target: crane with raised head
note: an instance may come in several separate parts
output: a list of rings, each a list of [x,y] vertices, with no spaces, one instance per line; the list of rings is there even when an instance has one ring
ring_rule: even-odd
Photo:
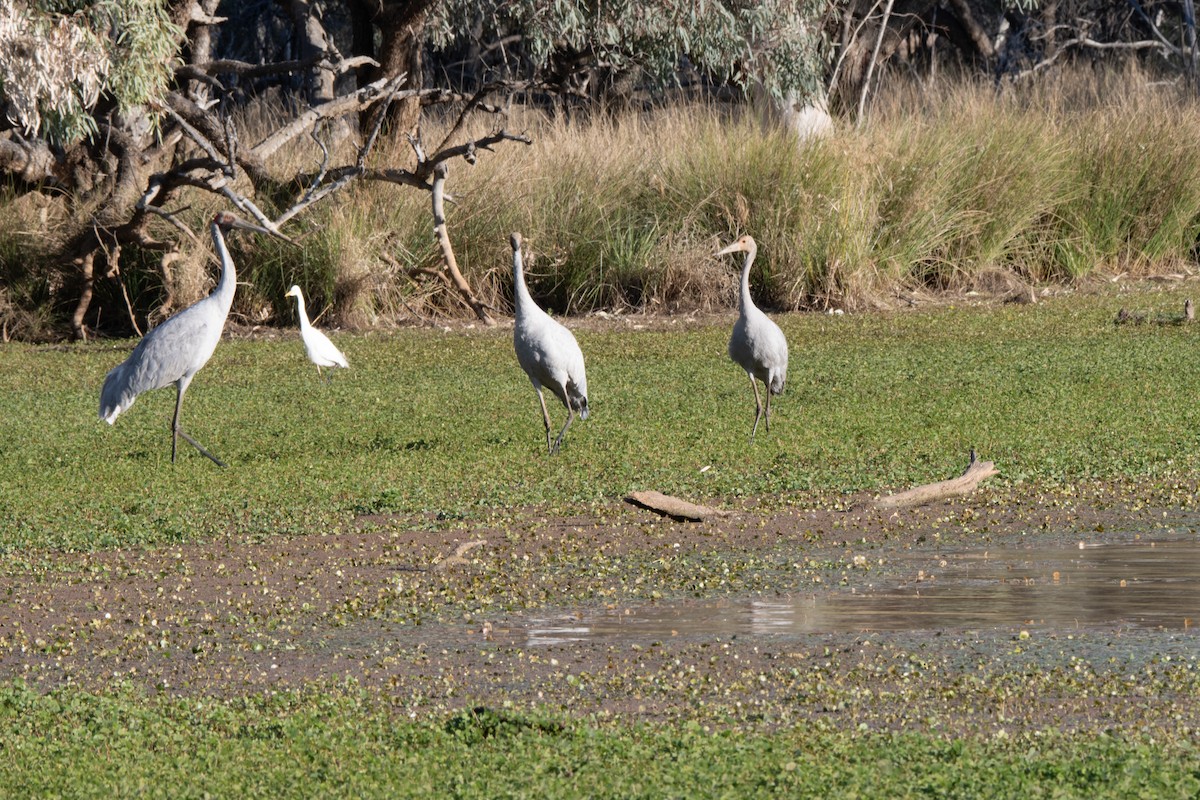
[[[184,395],[194,376],[210,359],[219,341],[235,294],[236,270],[225,243],[223,234],[235,228],[279,236],[271,231],[244,221],[229,212],[219,212],[210,223],[211,235],[223,269],[216,287],[211,294],[169,318],[146,334],[125,361],[115,367],[106,375],[101,392],[99,418],[112,426],[120,414],[130,408],[140,393],[174,384],[177,394],[172,424],[171,461],[175,462],[179,435],[219,466],[226,466],[180,427],[180,413]]]
[[[734,326],[728,347],[729,357],[745,370],[749,377],[754,393],[756,405],[756,415],[750,439],[754,440],[759,422],[765,415],[756,380],[763,382],[766,394],[765,417],[766,430],[770,430],[771,396],[781,394],[784,390],[787,375],[788,345],[782,329],[755,305],[750,294],[749,274],[757,253],[757,244],[751,236],[743,235],[732,244],[718,252],[717,256],[740,252],[745,253],[740,279],[739,317]]]
[[[316,367],[320,378],[322,367],[330,368],[332,374],[332,368],[349,368],[346,358],[324,333],[311,324],[307,315],[304,298],[298,285],[292,285],[284,297],[295,297],[297,302],[301,336],[308,358]]]
[[[519,364],[528,376],[538,396],[544,422],[548,452],[552,455],[558,451],[576,412],[583,421],[589,417],[587,386],[583,355],[573,334],[536,305],[525,282],[522,254],[522,236],[513,232],[510,241],[513,252],[513,274],[515,311],[514,346]],[[543,393],[543,387],[549,388],[568,410],[567,419],[556,439],[551,440],[551,424]]]

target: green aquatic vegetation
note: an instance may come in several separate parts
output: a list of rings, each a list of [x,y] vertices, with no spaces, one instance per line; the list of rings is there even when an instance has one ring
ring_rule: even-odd
[[[0,728],[9,757],[0,762],[0,785],[24,796],[311,797],[315,796],[496,798],[501,797],[826,797],[831,796],[1062,797],[1194,796],[1200,790],[1195,743],[1100,733],[1073,737],[1048,732],[1019,736],[947,738],[931,734],[875,732],[837,733],[806,724],[770,730],[713,729],[695,722],[631,726],[482,707],[418,721],[398,718],[386,703],[341,686],[233,700],[144,698],[120,689],[99,696],[67,688],[42,696],[17,683],[0,687]]]
[[[184,411],[185,426],[231,466],[222,471],[186,447],[177,465],[168,461],[172,389],[144,394],[112,429],[96,420],[96,401],[103,374],[125,356],[129,342],[46,348],[10,344],[0,355],[0,550],[91,549],[201,541],[229,534],[259,538],[333,532],[359,514],[400,514],[440,528],[481,523],[529,506],[551,513],[598,513],[632,490],[649,488],[721,505],[756,498],[766,506],[840,502],[851,493],[888,491],[955,475],[972,447],[1000,468],[998,483],[1067,487],[1096,479],[1185,483],[1196,476],[1200,414],[1190,325],[1114,326],[1115,311],[1131,297],[1094,296],[1053,299],[1033,306],[945,307],[920,313],[780,316],[793,353],[788,390],[775,406],[772,432],[748,442],[754,404],[745,377],[724,354],[731,318],[707,324],[650,323],[645,331],[621,325],[575,324],[588,364],[593,418],[573,426],[561,455],[546,458],[535,394],[516,365],[507,331],[422,329],[370,336],[335,336],[353,366],[328,384],[317,381],[297,340],[226,340],[190,389]],[[1181,307],[1182,292],[1156,292],[1137,296],[1149,310]]]

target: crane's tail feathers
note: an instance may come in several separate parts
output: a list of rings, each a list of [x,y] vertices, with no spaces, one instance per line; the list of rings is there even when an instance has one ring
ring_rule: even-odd
[[[130,390],[124,379],[125,372],[122,363],[109,372],[103,384],[100,400],[99,418],[110,425],[114,424],[118,416],[132,405],[136,398],[137,392]]]
[[[780,395],[784,392],[785,386],[785,379],[782,377],[776,376],[771,382],[769,386],[769,390],[772,395]]]

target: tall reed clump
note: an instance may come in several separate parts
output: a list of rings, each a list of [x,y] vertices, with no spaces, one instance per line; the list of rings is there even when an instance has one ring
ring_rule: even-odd
[[[448,227],[461,269],[479,297],[502,314],[511,311],[511,231],[525,234],[530,288],[537,300],[557,314],[607,310],[683,310],[728,308],[736,304],[736,264],[712,255],[733,237],[749,232],[760,245],[751,287],[760,304],[775,310],[890,305],[900,293],[960,290],[996,284],[1066,282],[1124,271],[1142,274],[1193,263],[1200,229],[1200,150],[1192,142],[1200,121],[1200,105],[1190,98],[1154,91],[1136,72],[1094,79],[1088,73],[1020,88],[951,79],[924,85],[894,81],[881,90],[870,119],[858,129],[843,124],[828,138],[801,143],[738,108],[690,104],[569,121],[518,108],[504,125],[528,133],[534,144],[501,143],[471,166],[450,161]],[[436,271],[441,267],[427,193],[394,184],[362,181],[309,210],[289,226],[302,248],[256,239],[239,242],[239,271],[249,286],[239,292],[236,311],[248,320],[291,324],[295,312],[281,297],[291,283],[299,283],[316,307],[332,306],[326,319],[333,325],[369,327],[425,316],[470,313]],[[409,144],[399,138],[382,143],[372,159],[376,167],[406,166],[413,156]],[[440,140],[437,120],[426,126],[426,148]],[[464,137],[486,134],[494,122],[482,119]]]
[[[872,258],[885,279],[876,284],[905,288],[960,289],[971,285],[984,272],[1000,269],[1027,278],[1038,274],[1046,228],[1052,225],[1060,206],[1079,193],[1070,163],[1072,157],[1055,125],[1041,114],[1025,112],[959,87],[959,102],[947,102],[923,116],[890,115],[861,137],[863,147],[882,152],[872,194],[879,199]]]
[[[1192,105],[1178,110],[1156,102],[1149,108],[1130,108],[1102,113],[1084,130],[1076,129],[1070,138],[1079,192],[1061,207],[1059,224],[1053,235],[1053,257],[1046,260],[1049,270],[1044,279],[1077,278],[1091,271],[1146,273],[1193,262],[1197,238],[1200,234],[1200,152],[1194,141],[1200,115]]]

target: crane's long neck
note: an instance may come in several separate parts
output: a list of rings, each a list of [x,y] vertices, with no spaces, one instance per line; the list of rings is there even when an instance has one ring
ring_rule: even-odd
[[[227,248],[220,227],[214,222],[211,227],[212,236],[217,253],[222,265],[222,272],[216,288],[211,297],[216,299],[223,313],[227,315],[231,307],[235,292],[237,279],[235,266]]]
[[[515,311],[517,315],[521,315],[535,305],[526,285],[523,268],[523,259],[519,248],[513,251],[513,265],[514,299]]]
[[[751,268],[756,256],[756,248],[751,248],[746,251],[740,281],[740,300],[741,308],[743,312],[755,306],[751,297],[749,278]]]

